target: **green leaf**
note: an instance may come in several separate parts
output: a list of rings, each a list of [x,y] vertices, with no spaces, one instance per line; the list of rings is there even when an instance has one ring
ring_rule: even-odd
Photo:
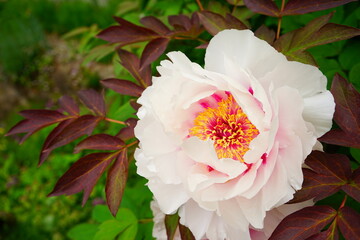
[[[357,63],[356,65],[352,67],[349,73],[349,80],[357,89],[359,92],[360,86],[360,63]]]
[[[165,223],[166,231],[168,239],[168,240],[172,240],[174,238],[179,221],[179,217],[177,213],[176,214],[168,215],[165,216]]]
[[[360,42],[349,42],[349,43],[346,48],[342,51],[339,57],[339,61],[343,69],[350,70],[356,63],[360,63],[359,55],[358,51],[360,48]]]
[[[350,153],[353,158],[360,164],[360,149],[354,148],[350,148]]]
[[[68,231],[66,236],[73,240],[89,240],[93,239],[94,236],[97,231],[98,225],[94,224],[89,224],[83,223],[85,224],[80,224],[75,226]]]
[[[116,219],[121,223],[124,225],[128,225],[127,226],[122,232],[118,239],[119,240],[131,240],[135,239],[137,233],[138,227],[138,220],[137,218],[131,210],[124,208],[120,208],[116,216]]]
[[[108,220],[102,223],[99,227],[99,231],[95,234],[94,239],[95,240],[112,240],[117,236],[118,236],[120,232],[124,231],[130,224],[129,223],[121,222],[115,219],[111,220]]]
[[[96,205],[93,210],[92,213],[92,219],[100,223],[104,222],[108,220],[114,219],[114,218],[111,214],[107,206],[103,205]]]

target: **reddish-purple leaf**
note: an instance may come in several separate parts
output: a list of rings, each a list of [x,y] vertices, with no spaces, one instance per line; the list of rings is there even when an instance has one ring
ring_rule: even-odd
[[[83,190],[84,191],[82,204],[84,205],[97,181],[115,156],[117,155],[113,153],[95,153],[84,156],[72,165],[68,171],[59,179],[55,186],[53,190],[48,196],[56,196],[64,194],[69,195],[77,193]]]
[[[225,18],[219,14],[213,12],[207,11],[203,11],[199,14],[200,16],[200,20],[204,27],[210,34],[214,36],[215,35],[219,32],[227,28],[227,26]]]
[[[270,240],[302,240],[320,232],[322,229],[334,219],[337,213],[334,209],[328,206],[313,206],[311,207],[307,207],[289,215],[281,221],[281,222],[274,231],[269,239]]]
[[[150,29],[138,26],[116,16],[115,19],[121,26],[112,26],[100,32],[97,36],[102,39],[111,43],[119,43],[122,45],[124,45],[137,42],[148,41],[159,36],[159,35]]]
[[[264,25],[261,26],[261,27],[256,30],[254,34],[259,38],[266,41],[267,42],[271,45],[274,43],[275,37],[275,31],[271,29]]]
[[[128,139],[133,138],[135,136],[134,133],[134,129],[136,125],[138,120],[133,118],[130,118],[125,121],[128,125],[128,126],[121,129],[117,135],[120,138],[125,140]]]
[[[57,111],[53,110],[26,110],[19,113],[24,117],[28,118],[21,121],[11,128],[5,136],[8,136],[21,133],[28,133],[20,139],[20,143],[21,143],[34,133],[42,129],[43,128],[58,122],[65,120],[69,117]]]
[[[350,181],[347,185],[342,186],[342,190],[350,196],[359,202],[360,202],[360,168],[359,168],[355,170],[352,175],[352,179]]]
[[[62,129],[62,131],[57,134],[46,149],[44,149],[44,152],[55,149],[56,148],[67,144],[86,134],[90,135],[95,127],[97,125],[101,118],[91,115],[83,115],[72,122]]]
[[[239,19],[232,15],[228,13],[227,13],[225,17],[225,21],[226,21],[227,28],[232,29],[240,29],[238,30],[248,29],[248,27],[242,22]]]
[[[173,240],[177,229],[179,224],[179,217],[177,213],[170,215],[165,215],[165,217],[164,221],[166,230],[167,238],[169,240]]]
[[[63,121],[56,126],[47,137],[42,147],[40,154],[38,166],[40,166],[47,158],[50,155],[51,151],[51,150],[44,151],[50,146],[51,146],[52,142],[63,130],[63,129],[76,119],[72,118],[72,119],[68,119],[64,121]]]
[[[190,29],[192,25],[190,18],[184,15],[173,15],[168,17],[168,20],[171,26],[172,25],[176,30],[181,31],[185,31],[190,30]]]
[[[332,130],[320,138],[320,141],[331,144],[357,148],[360,148],[360,93],[348,82],[342,77],[338,74],[336,74],[333,79],[331,91],[335,99],[336,104],[334,118],[335,122],[339,125],[341,129]]]
[[[110,79],[101,80],[101,84],[108,88],[109,88],[121,94],[126,95],[138,97],[141,96],[141,95],[144,90],[144,88],[130,81],[126,80],[117,79],[113,78],[108,78]]]
[[[103,96],[99,93],[92,89],[88,89],[90,90],[82,90],[78,92],[78,94],[82,102],[92,111],[96,114],[100,116],[105,116],[106,112],[106,108],[105,103]]]
[[[116,160],[111,167],[108,172],[105,189],[106,193],[106,198],[107,204],[113,216],[116,216],[119,206],[121,202],[126,183],[128,172],[128,167],[127,150],[123,150],[118,156]]]
[[[120,49],[118,51],[119,58],[120,56],[120,61],[124,68],[126,68],[131,74],[139,83],[141,86],[145,87],[151,85],[151,78],[152,76],[151,71],[151,67],[149,66],[144,68],[140,70],[140,59],[134,54],[130,52]]]
[[[306,239],[307,240],[337,240],[339,239],[339,235],[337,227],[336,221],[333,221],[329,228],[326,230],[312,236]]]
[[[135,101],[136,100],[131,99],[130,101],[130,105],[131,105],[133,109],[137,111],[137,110],[142,106]]]
[[[281,14],[282,16],[289,15],[296,15],[303,14],[316,11],[319,11],[340,6],[345,4],[357,0],[289,0]]]
[[[196,49],[206,49],[208,47],[209,43],[204,43],[196,47]]]
[[[140,62],[140,69],[144,69],[143,68],[148,66],[149,65],[163,54],[166,49],[170,39],[166,38],[157,38],[152,40],[148,43],[143,51]]]
[[[339,211],[337,219],[339,228],[345,239],[350,240],[359,240],[360,238],[360,214],[351,208],[347,206],[343,206]]]
[[[347,184],[351,176],[351,170],[350,161],[346,155],[338,154],[330,154],[318,151],[314,151],[309,155],[305,161],[305,164],[313,170],[307,169],[303,169],[304,175],[304,180],[302,188],[295,195],[293,200],[291,201],[292,203],[299,202],[314,198],[315,202],[331,195],[340,190],[342,186]]]
[[[181,237],[181,240],[195,240],[195,238],[190,230],[185,226],[179,223],[179,229]]]
[[[59,105],[61,109],[74,116],[79,115],[79,111],[80,112],[78,104],[70,97],[66,95],[64,96],[62,96],[59,100]]]
[[[161,21],[157,18],[152,16],[147,16],[140,19],[141,24],[142,24],[146,27],[152,29],[158,33],[162,34],[163,36],[171,33],[171,30]]]
[[[280,11],[273,1],[271,0],[244,0],[245,5],[251,10],[254,12],[270,16],[276,17],[280,16]]]
[[[75,147],[74,152],[75,153],[77,153],[84,149],[103,150],[118,150],[122,148],[125,144],[120,138],[106,134],[97,134],[88,137],[82,141]]]

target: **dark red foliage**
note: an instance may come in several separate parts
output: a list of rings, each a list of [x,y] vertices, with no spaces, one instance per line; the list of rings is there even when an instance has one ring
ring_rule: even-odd
[[[266,41],[267,42],[271,45],[274,43],[275,37],[275,31],[271,29],[264,25],[263,25],[260,27],[254,32],[255,36],[256,36],[261,39]]]
[[[257,13],[275,17],[280,16],[280,11],[273,1],[271,0],[244,0],[245,5],[251,10]]]
[[[162,22],[157,18],[152,16],[147,16],[140,19],[141,24],[148,28],[149,28],[162,35],[167,35],[171,33],[172,31]]]
[[[126,80],[112,78],[108,78],[110,79],[101,80],[101,84],[108,88],[109,88],[121,94],[126,95],[137,97],[140,97],[144,89],[144,88],[130,81]]]
[[[348,82],[342,77],[338,74],[336,74],[333,79],[331,91],[335,99],[336,104],[334,118],[335,122],[339,125],[340,129],[336,129],[332,130],[319,139],[321,141],[326,143],[350,147],[360,148],[360,93]]]
[[[207,11],[203,11],[199,14],[200,16],[200,20],[201,22],[204,26],[207,31],[212,35],[214,35],[221,31],[225,29],[238,29],[242,30],[243,29],[247,29],[246,25],[243,23],[238,19],[230,14],[227,14],[225,18],[219,14],[213,12]]]
[[[77,153],[84,149],[103,150],[118,150],[122,148],[125,144],[120,138],[106,134],[97,134],[88,137],[82,141],[75,147],[74,152],[75,153]]]
[[[282,16],[289,15],[296,15],[303,14],[316,11],[319,11],[332,8],[343,5],[350,2],[357,1],[355,0],[289,0],[285,6],[284,10],[281,14]]]
[[[64,194],[69,195],[84,191],[83,199],[82,204],[85,204],[91,192],[97,181],[107,167],[111,162],[117,155],[113,153],[93,153],[83,157],[73,164],[70,168],[58,181],[55,186],[53,190],[48,196],[56,196]]]
[[[129,119],[125,121],[128,125],[128,126],[121,129],[117,135],[120,138],[126,140],[135,137],[134,133],[134,129],[138,120],[134,118],[129,118]]]
[[[301,202],[310,199],[314,198],[314,201],[317,201],[331,195],[340,190],[342,186],[346,185],[350,181],[351,175],[351,169],[350,162],[346,155],[338,154],[330,154],[318,151],[314,151],[309,155],[305,161],[305,164],[313,170],[307,169],[308,168],[303,169],[304,175],[304,180],[303,184],[302,189],[295,194],[294,199],[290,202]]]
[[[195,238],[189,229],[185,226],[179,223],[179,227],[181,238],[183,240],[195,240]]]
[[[96,114],[100,116],[105,116],[106,114],[106,109],[105,102],[103,96],[94,90],[92,89],[88,89],[90,90],[83,90],[79,91],[78,95],[79,95],[81,101],[92,111]]]
[[[151,79],[152,75],[151,72],[151,68],[150,66],[140,69],[140,59],[134,54],[127,51],[121,49],[117,51],[120,58],[120,61],[124,68],[126,68],[131,74],[138,82],[141,86],[146,87],[150,85],[151,85]]]
[[[345,239],[350,240],[359,240],[360,238],[360,214],[351,208],[347,206],[344,206],[339,210],[337,218],[338,225],[341,232]]]
[[[158,38],[151,40],[146,46],[142,54],[140,61],[140,69],[144,69],[143,68],[148,66],[149,65],[154,61],[160,57],[164,52],[165,51],[170,40],[169,38]]]
[[[342,190],[350,196],[359,202],[360,202],[360,167],[353,172],[352,177],[350,181],[347,185],[342,186]]]
[[[307,207],[300,210],[287,216],[277,227],[272,234],[269,240],[301,240],[306,239],[319,232],[336,217],[337,212],[332,208],[328,206],[314,206],[310,207]]]
[[[79,111],[80,112],[78,104],[70,97],[65,95],[60,98],[58,102],[59,102],[60,109],[65,111],[66,112],[70,115],[75,116],[79,115]]]
[[[117,157],[117,158],[113,164],[109,169],[107,177],[105,190],[106,194],[106,198],[107,204],[113,216],[116,216],[116,214],[120,205],[126,184],[128,172],[128,166],[127,151],[123,150]]]

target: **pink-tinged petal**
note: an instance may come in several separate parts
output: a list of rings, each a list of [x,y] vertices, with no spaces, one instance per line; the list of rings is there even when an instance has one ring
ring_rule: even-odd
[[[205,55],[205,69],[223,74],[228,76],[228,72],[236,72],[232,69],[230,71],[225,63],[232,62],[231,68],[246,69],[252,75],[257,78],[259,78],[271,71],[280,63],[286,61],[286,59],[284,55],[278,52],[273,48],[269,46],[267,42],[254,37],[254,33],[249,30],[237,31],[239,30],[224,30],[215,36],[210,42]]]
[[[255,228],[259,228],[259,229],[263,228],[263,224],[264,218],[266,214],[266,211],[262,203],[263,203],[263,197],[260,193],[254,197],[250,199],[248,199],[241,197],[237,197],[236,199],[238,203],[241,208],[242,212],[251,225]]]
[[[164,184],[161,180],[157,179],[152,179],[148,182],[148,186],[150,190],[154,193],[154,196],[157,201],[162,212],[166,214],[174,214],[181,205],[182,205],[189,200],[189,196],[186,193],[182,185],[183,184]]]
[[[241,210],[240,211],[241,208],[240,203],[234,198],[228,200],[220,202],[218,207],[219,209],[219,214],[223,219],[224,222],[228,225],[234,228],[240,228],[241,231],[248,231],[249,226],[249,222],[245,217]]]
[[[207,211],[199,207],[197,203],[192,200],[190,200],[179,209],[180,223],[188,227],[191,231],[196,239],[200,239],[204,237],[207,230],[211,221],[212,217],[214,214],[213,212]]]
[[[328,90],[319,94],[310,97],[304,98],[304,107],[303,116],[305,121],[309,122],[313,125],[315,129],[315,133],[316,137],[320,137],[331,129],[332,123],[332,117],[334,113],[335,109],[335,104],[334,99],[332,95]]]

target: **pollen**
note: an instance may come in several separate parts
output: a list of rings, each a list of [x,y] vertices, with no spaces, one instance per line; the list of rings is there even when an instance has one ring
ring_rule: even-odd
[[[219,101],[216,107],[203,107],[206,108],[195,117],[193,126],[189,131],[189,135],[198,137],[202,140],[206,140],[210,139],[214,141],[214,145],[218,158],[230,158],[244,162],[243,157],[249,149],[250,142],[259,134],[258,130],[250,121],[246,115],[230,93],[226,93],[227,97]]]

